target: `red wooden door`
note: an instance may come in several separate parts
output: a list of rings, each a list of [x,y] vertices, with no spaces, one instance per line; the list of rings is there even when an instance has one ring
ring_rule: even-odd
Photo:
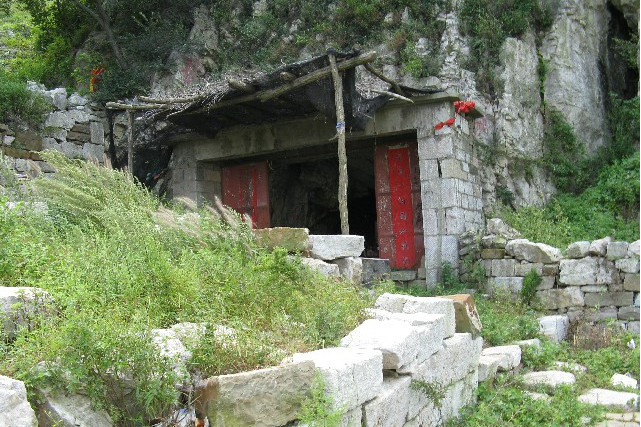
[[[420,267],[420,260],[424,253],[422,209],[420,187],[420,177],[416,142],[398,145],[380,145],[376,147],[375,158],[375,168],[378,242],[380,257],[390,259],[392,267],[404,269],[414,269]]]
[[[224,204],[232,208],[241,214],[247,214],[252,218],[253,228],[266,228],[270,226],[269,196],[268,177],[268,167],[266,161],[261,161],[249,163],[222,167],[222,200]]]

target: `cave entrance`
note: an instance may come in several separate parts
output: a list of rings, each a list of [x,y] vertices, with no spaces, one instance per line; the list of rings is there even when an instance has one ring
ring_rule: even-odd
[[[298,150],[284,153],[269,159],[269,187],[271,210],[271,225],[286,227],[307,227],[312,234],[341,234],[338,200],[338,163],[335,144],[327,144],[327,146],[315,147],[311,150]],[[378,257],[377,220],[374,169],[374,148],[372,140],[367,142],[348,144],[348,203],[350,234],[365,236],[365,256]]]

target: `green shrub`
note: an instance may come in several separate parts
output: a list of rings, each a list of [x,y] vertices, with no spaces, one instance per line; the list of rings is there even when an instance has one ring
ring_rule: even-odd
[[[520,295],[521,300],[524,305],[531,305],[536,295],[536,291],[542,280],[541,276],[537,273],[535,269],[531,269],[526,275],[523,280],[523,283]]]
[[[335,427],[341,424],[343,412],[334,408],[334,404],[333,397],[327,394],[326,390],[327,386],[325,381],[321,374],[317,373],[311,390],[311,396],[304,400],[301,406],[301,411],[298,417],[299,423],[313,427]]]
[[[532,309],[519,302],[512,302],[508,296],[498,296],[493,299],[488,299],[481,297],[476,298],[476,304],[483,328],[481,333],[485,342],[491,346],[503,345],[510,344],[517,340],[529,339],[538,337],[539,333],[539,326],[537,318],[537,313]]]
[[[23,120],[33,125],[41,123],[43,119],[44,114],[50,111],[50,107],[43,97],[28,90],[24,83],[20,82],[0,70],[0,121]]]

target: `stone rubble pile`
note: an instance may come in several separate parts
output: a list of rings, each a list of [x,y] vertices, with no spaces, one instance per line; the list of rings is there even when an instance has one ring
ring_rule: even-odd
[[[506,293],[517,297],[523,286],[524,277],[533,269],[542,279],[535,295],[543,308],[548,310],[550,315],[566,314],[570,322],[583,316],[592,321],[614,318],[624,329],[639,333],[639,240],[633,243],[614,241],[609,237],[590,242],[584,241],[570,244],[564,254],[558,249],[542,243],[531,242],[522,238],[499,219],[490,219],[487,234],[479,239],[462,239],[464,243],[460,250],[460,256],[478,255],[485,268],[487,278],[486,291],[491,294]],[[560,331],[552,330],[548,335],[557,341]]]

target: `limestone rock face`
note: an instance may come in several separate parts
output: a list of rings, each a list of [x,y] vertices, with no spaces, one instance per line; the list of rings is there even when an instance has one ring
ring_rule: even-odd
[[[548,69],[544,85],[546,103],[560,111],[571,125],[580,140],[586,141],[589,153],[602,145],[608,140],[606,111],[602,108],[607,96],[602,80],[600,62],[605,62],[606,41],[608,28],[608,15],[605,2],[601,0],[561,0],[559,12],[552,27],[545,36],[541,46],[541,53],[547,64]]]
[[[38,427],[38,422],[34,412],[27,400],[26,388],[23,382],[4,376],[0,376],[0,425],[4,426],[23,427]]]
[[[301,407],[301,403],[311,387],[315,373],[314,364],[309,361],[296,361],[295,363],[253,371],[215,377],[218,383],[219,391],[218,397],[208,405],[208,416],[215,425],[246,425],[279,426],[286,424],[296,419]]]
[[[519,259],[535,263],[552,263],[557,262],[561,259],[562,255],[559,249],[553,247],[542,243],[533,243],[526,239],[517,239],[509,242],[506,246],[507,253]]]
[[[364,237],[351,235],[310,235],[309,239],[311,246],[311,256],[314,258],[329,261],[340,258],[351,257],[359,257],[364,249]]]

